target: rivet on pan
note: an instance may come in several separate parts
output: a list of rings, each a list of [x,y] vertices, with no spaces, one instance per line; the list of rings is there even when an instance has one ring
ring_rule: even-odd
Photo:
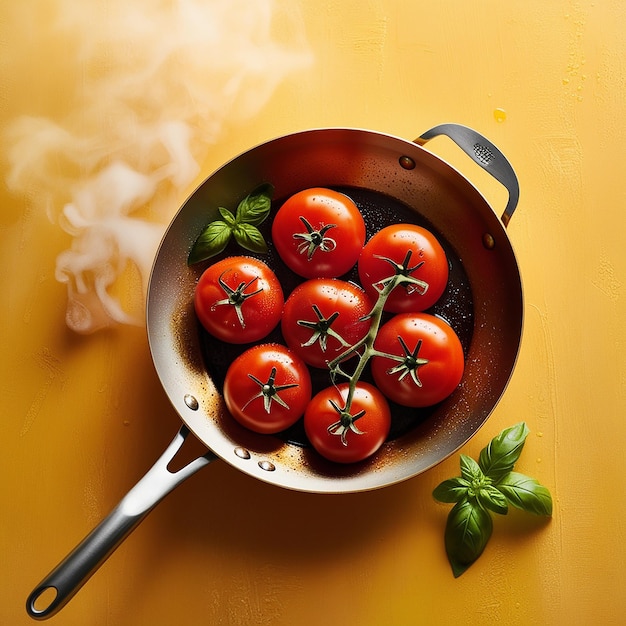
[[[193,396],[190,394],[186,394],[184,397],[184,401],[187,406],[192,410],[198,410],[199,406],[198,400]]]
[[[251,457],[250,452],[246,449],[242,447],[236,447],[234,450],[235,455],[242,459],[248,459]]]
[[[266,471],[273,471],[276,469],[274,465],[274,464],[269,461],[265,460],[261,461],[260,460],[258,464],[261,469],[262,469]]]
[[[485,233],[482,238],[484,247],[487,249],[492,250],[495,246],[495,240],[493,236],[489,233]]]
[[[407,170],[411,170],[415,168],[416,164],[414,160],[410,157],[406,156],[401,156],[399,159],[399,163],[401,167]]]

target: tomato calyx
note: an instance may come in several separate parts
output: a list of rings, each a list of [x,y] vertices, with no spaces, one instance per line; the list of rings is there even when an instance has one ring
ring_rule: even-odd
[[[402,337],[398,336],[397,338],[405,354],[400,356],[376,351],[376,356],[382,356],[400,363],[386,371],[389,375],[400,374],[397,380],[402,381],[408,375],[410,375],[414,383],[421,388],[422,384],[418,374],[418,369],[423,366],[429,363],[428,359],[422,358],[418,355],[423,343],[423,339],[419,339],[414,350],[411,351]]]
[[[298,251],[301,255],[306,253],[308,260],[311,260],[314,254],[318,249],[324,252],[331,252],[336,248],[337,242],[332,238],[326,236],[326,232],[338,225],[334,224],[327,224],[322,226],[319,230],[315,230],[314,228],[304,216],[299,216],[300,221],[302,222],[307,232],[293,234],[293,238],[302,241],[298,246]]]
[[[350,413],[346,403],[346,407],[342,408],[333,400],[328,401],[334,410],[340,415],[339,420],[329,425],[326,431],[331,435],[340,436],[342,445],[347,447],[347,434],[351,431],[358,435],[365,434],[356,426],[355,422],[366,414],[365,410],[360,411],[354,415]]]
[[[317,318],[317,321],[297,320],[297,324],[313,331],[311,338],[307,341],[301,344],[302,347],[309,347],[319,342],[322,352],[326,352],[328,338],[331,337],[335,339],[340,343],[342,347],[348,347],[351,345],[343,339],[340,334],[332,329],[332,325],[339,315],[337,310],[326,319],[317,305],[313,303],[312,308]]]
[[[248,299],[262,292],[264,290],[261,288],[249,293],[245,293],[246,289],[258,280],[258,275],[247,282],[241,282],[235,289],[231,288],[223,279],[225,272],[219,276],[218,283],[224,291],[227,297],[221,300],[216,301],[213,306],[216,307],[220,305],[230,305],[235,307],[235,311],[242,328],[245,328],[245,321],[242,310],[243,303]]]
[[[259,398],[263,398],[264,409],[266,413],[270,414],[273,401],[277,403],[286,409],[290,409],[287,404],[278,394],[282,391],[299,386],[295,383],[280,385],[276,385],[275,382],[277,371],[277,367],[272,367],[269,378],[265,383],[252,374],[248,374],[248,377],[256,383],[260,387],[260,391],[255,395],[243,406],[243,411],[252,402]]]
[[[413,250],[408,249],[401,264],[389,258],[375,254],[375,258],[382,260],[390,264],[393,267],[395,274],[379,281],[372,286],[380,293],[393,281],[395,286],[399,285],[403,285],[408,295],[416,293],[423,295],[428,291],[429,283],[411,276],[412,272],[420,268],[424,264],[424,260],[411,267],[410,263]],[[403,280],[395,280],[399,276]]]

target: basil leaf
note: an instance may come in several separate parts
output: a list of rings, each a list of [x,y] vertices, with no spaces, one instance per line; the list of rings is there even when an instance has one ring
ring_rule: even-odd
[[[444,537],[446,552],[455,578],[464,573],[481,555],[492,533],[493,527],[493,522],[488,511],[466,499],[455,504],[448,516]]]
[[[508,514],[508,504],[507,499],[503,493],[497,488],[490,484],[486,484],[477,492],[476,496],[480,504],[485,508],[499,514]]]
[[[261,185],[254,190],[243,200],[238,204],[236,219],[238,224],[249,224],[257,226],[263,222],[269,214],[271,207],[271,201],[274,189],[271,184],[267,183]]]
[[[482,553],[493,531],[493,522],[490,511],[506,515],[510,504],[527,512],[548,516],[552,515],[552,499],[548,490],[531,477],[512,471],[513,466],[519,458],[529,431],[525,423],[521,422],[504,430],[481,451],[478,464],[474,459],[465,455],[460,455],[461,476],[444,481],[433,491],[434,498],[442,502],[456,502],[448,516],[445,533],[445,547],[455,578],[463,574]]]
[[[232,230],[236,225],[236,221],[235,217],[232,212],[227,209],[223,207],[219,207],[218,210],[224,221]]]
[[[527,436],[529,432],[527,425],[523,422],[520,423],[504,430],[489,443],[481,452],[479,458],[479,464],[484,474],[496,481],[503,477],[512,470],[522,451]]]
[[[461,454],[460,457],[461,474],[463,478],[470,482],[475,481],[482,483],[485,478],[483,471],[477,462],[472,458],[466,455]]]
[[[466,496],[470,483],[462,477],[456,477],[444,481],[435,488],[433,492],[433,497],[440,502],[449,503],[453,503],[457,502]]]
[[[231,237],[231,228],[223,221],[218,220],[210,223],[200,235],[194,244],[189,254],[188,261],[189,265],[205,260],[222,252],[226,247]]]
[[[550,492],[535,479],[516,472],[511,472],[497,483],[497,487],[512,505],[527,512],[533,513],[539,515],[551,516],[552,512],[552,500]]]
[[[207,259],[220,253],[225,249],[233,235],[238,244],[250,251],[260,253],[268,253],[268,248],[261,233],[256,227],[268,217],[271,209],[271,200],[274,190],[270,183],[260,185],[243,199],[237,207],[236,216],[228,209],[223,207],[218,207],[218,211],[222,219],[211,222],[202,232],[192,247],[187,263],[191,265]]]
[[[260,253],[267,253],[268,250],[267,245],[259,229],[248,223],[238,224],[232,232],[237,243],[244,248],[253,252]]]

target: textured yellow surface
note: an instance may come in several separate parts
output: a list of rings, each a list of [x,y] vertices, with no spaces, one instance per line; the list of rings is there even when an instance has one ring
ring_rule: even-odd
[[[175,108],[206,143],[199,170],[183,184],[166,188],[168,205],[153,199],[137,212],[166,223],[194,185],[229,158],[268,138],[304,128],[342,125],[369,128],[412,139],[437,123],[452,121],[474,127],[495,142],[512,162],[520,179],[521,201],[508,230],[517,254],[525,291],[525,330],[518,364],[508,390],[486,425],[461,451],[474,456],[501,429],[524,419],[532,430],[517,469],[538,478],[553,493],[555,508],[550,522],[515,512],[496,520],[493,537],[480,560],[461,578],[453,579],[442,546],[447,507],[431,500],[432,488],[458,471],[458,453],[421,477],[377,492],[343,496],[311,496],[266,486],[218,462],[190,479],[164,501],[52,622],[63,625],[274,624],[621,624],[626,618],[623,570],[626,559],[626,468],[624,464],[626,351],[626,177],[624,173],[626,78],[626,3],[614,1],[425,2],[421,0],[282,0],[273,37],[310,53],[310,62],[299,58],[282,75],[274,62],[260,59],[261,77],[240,88],[240,118],[232,122],[235,106],[221,101],[214,129]],[[0,387],[2,402],[2,503],[0,623],[29,624],[23,605],[30,590],[117,502],[160,454],[180,424],[154,374],[143,327],[120,324],[84,336],[66,328],[67,287],[55,279],[56,257],[71,246],[72,236],[59,226],[59,214],[73,184],[95,167],[89,155],[104,154],[123,120],[127,163],[151,157],[140,151],[140,120],[195,98],[195,105],[210,111],[205,82],[226,85],[211,69],[219,65],[228,76],[240,47],[223,35],[222,51],[192,67],[179,55],[172,61],[188,88],[129,96],[128,109],[110,105],[116,74],[136,77],[120,89],[130,94],[155,52],[187,38],[178,14],[197,10],[196,18],[185,20],[191,52],[213,33],[199,2],[181,1],[171,14],[155,3],[137,2],[134,17],[122,2],[41,1],[3,4],[0,10],[2,165],[0,224],[2,277]],[[15,124],[26,115],[67,125],[80,137],[99,138],[85,145],[76,164],[45,146],[64,141],[31,131],[27,152],[16,154]],[[428,146],[468,175],[499,212],[506,199],[500,187],[443,138]],[[135,271],[123,271],[114,290],[127,308],[141,316],[142,296]],[[224,21],[235,33],[247,14],[254,17],[253,35],[262,29],[262,3],[249,0],[251,9]],[[41,155],[51,179],[29,178],[30,167]],[[146,30],[164,38],[162,48],[144,35]],[[87,43],[98,50],[90,61],[85,56]]]

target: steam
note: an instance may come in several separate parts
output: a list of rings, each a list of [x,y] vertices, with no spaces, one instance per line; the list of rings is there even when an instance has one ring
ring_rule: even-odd
[[[273,0],[108,0],[102,3],[53,0],[57,20],[50,26],[67,46],[65,74],[75,86],[71,105],[61,119],[25,116],[16,119],[7,130],[9,169],[7,184],[13,191],[30,195],[71,238],[71,246],[57,256],[55,276],[68,288],[67,325],[77,332],[88,333],[113,324],[143,324],[143,316],[125,310],[115,288],[130,265],[137,270],[144,290],[157,245],[176,208],[174,198],[198,176],[200,164],[226,127],[256,116],[279,84],[291,72],[311,62],[302,27],[296,15],[279,14]],[[275,27],[277,18],[281,21],[280,32]]]

